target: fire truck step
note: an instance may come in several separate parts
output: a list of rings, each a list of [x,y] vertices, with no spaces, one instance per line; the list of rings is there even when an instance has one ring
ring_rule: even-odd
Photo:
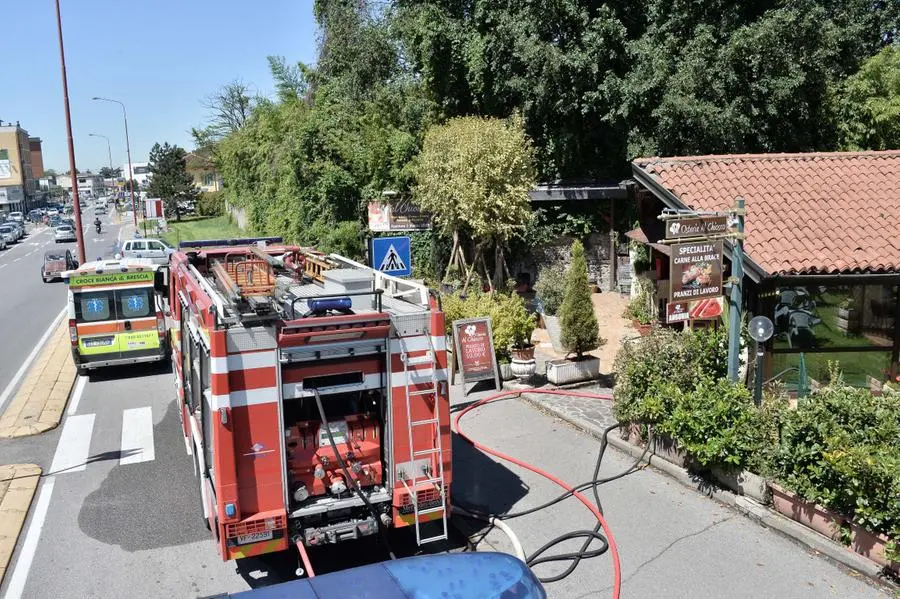
[[[437,448],[433,448],[431,449],[423,450],[419,450],[414,452],[414,457],[418,457],[437,454],[441,451]]]
[[[428,389],[418,390],[409,392],[409,396],[433,395],[437,392],[433,387]]]
[[[438,418],[431,418],[433,419],[429,419],[414,421],[411,422],[411,426],[417,426],[429,424],[436,424],[440,421],[439,420]]]
[[[441,512],[445,510],[445,506],[439,506],[420,510],[417,511],[419,516],[435,513]]]

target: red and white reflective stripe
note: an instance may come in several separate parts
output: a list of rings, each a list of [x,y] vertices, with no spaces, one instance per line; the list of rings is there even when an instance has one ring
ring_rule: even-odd
[[[254,352],[246,352],[238,354],[232,354],[225,357],[210,357],[210,372],[213,374],[226,374],[230,372],[260,368],[274,368],[278,365],[276,353],[273,349]]]
[[[210,406],[212,409],[244,407],[272,403],[277,403],[279,400],[279,395],[276,387],[269,387],[265,388],[239,391],[233,391],[226,395],[208,395]]]

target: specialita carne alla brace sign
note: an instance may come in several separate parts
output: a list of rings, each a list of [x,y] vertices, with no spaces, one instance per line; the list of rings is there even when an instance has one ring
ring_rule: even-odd
[[[699,242],[673,245],[670,258],[670,302],[687,302],[707,298],[717,297],[723,294],[722,283],[723,242],[719,240],[710,242]]]

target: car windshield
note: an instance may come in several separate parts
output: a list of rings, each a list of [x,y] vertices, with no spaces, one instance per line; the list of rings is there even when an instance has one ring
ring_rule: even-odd
[[[0,232],[7,233],[7,232],[11,232],[14,230],[12,226],[6,225],[2,225],[4,226],[0,226]]]
[[[61,260],[65,259],[65,255],[61,253],[54,253],[50,252],[45,254],[45,260]]]
[[[63,232],[67,232],[72,230],[70,226],[66,225],[62,225],[62,226],[57,227],[57,231]]]

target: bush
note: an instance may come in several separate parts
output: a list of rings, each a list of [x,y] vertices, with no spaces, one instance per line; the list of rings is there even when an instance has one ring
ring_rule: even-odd
[[[310,238],[317,240],[317,249],[326,253],[336,253],[354,260],[361,260],[365,257],[362,227],[358,221],[343,221],[333,225],[321,225],[314,227],[310,230]]]
[[[508,361],[510,356],[510,348],[514,346],[523,346],[528,344],[535,326],[535,316],[528,313],[523,300],[518,294],[498,292],[488,293],[474,290],[464,297],[452,294],[442,295],[442,307],[445,318],[446,333],[452,336],[452,321],[457,320],[482,317],[491,317],[492,337],[497,358],[501,361]]]
[[[557,265],[543,267],[540,271],[534,288],[538,299],[539,299],[543,314],[550,316],[556,316],[563,302],[566,273],[565,269]]]
[[[900,434],[900,398],[894,395],[874,396],[866,390],[835,385],[824,388],[799,404],[798,408],[785,414],[781,443],[776,462],[776,475],[780,483],[809,501],[818,503],[854,520],[857,524],[873,531],[886,534],[895,541],[900,540],[900,449],[897,444]]]
[[[196,211],[197,215],[206,217],[213,216],[222,216],[225,212],[225,203],[223,191],[216,191],[214,192],[201,192],[196,205]]]
[[[564,297],[560,310],[561,342],[569,352],[574,352],[577,358],[581,358],[584,353],[597,348],[601,342],[598,323],[594,312],[590,288],[588,284],[587,269],[583,245],[577,240],[572,244],[570,264],[566,273]]]
[[[716,379],[724,377],[727,370],[727,336],[724,329],[708,329],[680,332],[669,329],[655,329],[647,336],[624,344],[617,354],[614,366],[617,377],[614,393],[616,418],[621,422],[659,422],[669,417],[672,404],[658,405],[658,390],[668,385],[683,391],[693,390],[698,383],[705,379]],[[656,402],[652,407],[646,404]]]
[[[668,418],[660,427],[661,431],[670,434],[687,453],[702,467],[715,466],[737,468],[744,468],[760,448],[759,412],[753,402],[751,394],[742,384],[722,379],[703,379],[693,390],[684,391],[674,387],[675,398],[672,411]]]

